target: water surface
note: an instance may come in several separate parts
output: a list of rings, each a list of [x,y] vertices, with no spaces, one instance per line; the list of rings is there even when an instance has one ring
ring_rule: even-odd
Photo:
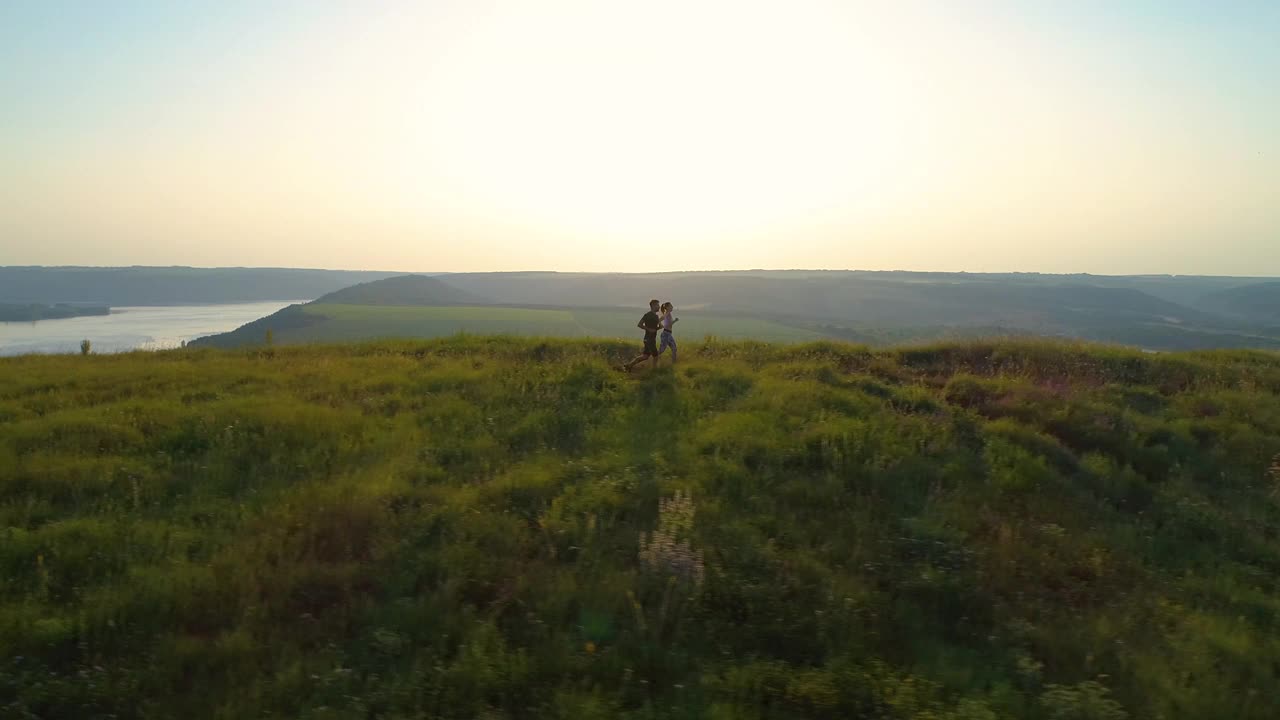
[[[208,305],[128,307],[113,307],[110,315],[81,317],[31,322],[0,322],[0,355],[79,352],[81,340],[89,339],[95,352],[116,352],[140,349],[160,349],[176,347],[187,341],[206,335],[232,330],[251,321],[270,314],[292,303],[275,302]]]

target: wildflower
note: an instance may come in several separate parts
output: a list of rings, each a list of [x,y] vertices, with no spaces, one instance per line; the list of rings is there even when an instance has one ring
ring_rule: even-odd
[[[686,536],[691,532],[695,509],[691,496],[678,491],[673,498],[660,499],[658,527],[653,532],[641,537],[639,555],[642,567],[651,572],[675,577],[679,581],[686,582],[696,587],[700,586],[705,576],[705,564],[702,552],[693,549]]]

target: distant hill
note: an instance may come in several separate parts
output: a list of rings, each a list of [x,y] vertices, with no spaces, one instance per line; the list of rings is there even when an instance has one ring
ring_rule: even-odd
[[[787,284],[788,293],[772,294],[767,288],[777,281],[801,281],[813,291],[837,287],[865,292],[882,292],[886,288],[925,288],[941,286],[979,286],[1030,289],[1067,286],[1133,290],[1190,308],[1196,307],[1195,300],[1209,293],[1267,280],[1263,278],[1196,276],[1104,276],[1084,274],[1061,275],[1034,273],[958,273],[889,271],[756,270],[724,272],[602,273],[511,272],[507,273],[460,273],[446,276],[455,286],[481,294],[494,302],[560,305],[633,305],[632,295],[648,290],[686,305],[705,301],[696,297],[708,293],[726,294],[738,303],[744,290],[764,291],[760,298],[770,304],[790,304],[791,291],[803,285]]]
[[[441,279],[420,275],[403,275],[363,283],[329,293],[317,299],[315,303],[357,305],[419,306],[441,306],[471,304],[483,304],[482,300],[475,294],[458,288]]]
[[[633,314],[641,313],[650,297],[674,301],[682,318],[681,335],[698,337],[704,334],[782,342],[827,337],[884,344],[950,338],[1034,335],[1088,339],[1162,350],[1238,347],[1280,349],[1280,329],[1250,317],[1212,311],[1198,304],[1175,302],[1168,297],[1229,290],[1241,279],[1145,277],[1109,278],[1025,274],[881,273],[835,271],[751,271],[636,274],[527,272],[450,274],[436,277],[406,276],[378,280],[325,295],[299,312],[311,317],[277,318],[276,340],[284,343],[449,335],[457,332],[619,337],[635,335]],[[199,343],[227,346],[262,342],[263,328],[257,325]],[[416,312],[390,311],[410,306],[424,309]]]
[[[292,305],[228,332],[199,338],[189,343],[196,347],[233,347],[265,343],[269,331],[273,342],[288,343],[369,339],[392,337],[427,337],[452,334],[466,328],[431,323],[429,318],[406,317],[405,313],[393,311],[415,308],[448,308],[459,305],[478,304],[476,296],[433,277],[418,275],[402,275],[359,284],[327,294],[309,303]],[[367,312],[378,308],[388,309],[385,313]]]
[[[287,342],[290,335],[310,326],[323,322],[324,317],[306,312],[307,304],[292,304],[271,314],[245,324],[232,331],[198,338],[186,343],[193,347],[218,347],[227,348],[240,346],[265,344],[271,337],[271,342],[282,341]]]
[[[614,369],[634,343],[470,336],[428,341],[0,359],[0,718],[346,718],[921,720],[1276,720],[1280,707],[1280,354],[1245,351],[1156,354],[1070,342],[972,342],[882,350],[844,344],[687,343],[678,366],[623,374]],[[410,314],[478,308],[315,305]]]
[[[53,267],[11,267],[0,267],[0,303],[33,304],[78,303],[114,306],[143,306],[308,300],[354,284],[402,274],[389,272],[344,271],[262,268],[125,267],[119,268]]]
[[[635,327],[642,311],[611,308],[548,308],[466,305],[425,306],[341,304],[317,302],[289,307],[229,332],[200,338],[189,344],[198,347],[238,347],[264,344],[269,329],[275,344],[363,341],[393,338],[431,338],[460,334],[511,335],[565,338],[623,338],[635,341],[638,332]],[[784,343],[812,341],[840,335],[752,316],[700,312],[685,316],[678,325],[680,338],[697,339],[710,335],[724,339],[742,339]],[[865,339],[857,335],[843,335],[849,339]],[[926,337],[948,336],[931,332]],[[983,337],[1003,333],[982,332]]]
[[[41,320],[62,319],[75,317],[108,315],[111,308],[104,306],[75,305],[57,304],[53,305],[39,304],[16,304],[0,303],[0,322],[32,322]]]
[[[1252,284],[1228,289],[1209,294],[1202,299],[1202,305],[1227,313],[1251,318],[1274,325],[1280,325],[1280,281]]]
[[[814,275],[745,275],[712,273],[628,274],[540,273],[479,273],[447,276],[449,283],[502,304],[560,306],[610,306],[642,307],[649,297],[673,300],[679,308],[750,313],[771,317],[831,321],[855,327],[882,327],[1010,324],[1039,329],[1075,324],[1083,313],[1167,322],[1183,322],[1206,319],[1206,313],[1128,287],[1102,287],[1074,281],[948,275],[831,273]]]

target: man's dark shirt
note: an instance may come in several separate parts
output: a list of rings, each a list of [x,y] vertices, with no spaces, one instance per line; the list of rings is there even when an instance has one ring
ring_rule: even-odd
[[[645,331],[645,338],[646,340],[655,338],[660,325],[658,313],[649,310],[642,318],[641,323]]]

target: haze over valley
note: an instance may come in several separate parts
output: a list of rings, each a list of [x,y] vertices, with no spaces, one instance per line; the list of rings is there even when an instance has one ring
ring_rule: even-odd
[[[630,337],[634,316],[652,296],[680,300],[686,336],[785,342],[832,339],[875,345],[898,345],[945,339],[1038,336],[1090,340],[1158,350],[1246,347],[1280,349],[1280,282],[1263,278],[814,271],[744,271],[705,273],[464,273],[401,275],[395,273],[262,269],[123,268],[0,268],[0,306],[13,309],[12,320],[0,327],[0,353],[77,350],[80,338],[98,342],[101,350],[168,347],[185,342],[226,347],[264,343],[269,329],[274,342],[288,343],[434,337],[460,333],[579,337]],[[200,322],[167,329],[165,324],[191,315],[177,309],[127,317],[135,326],[123,334],[108,323],[119,323],[120,306],[199,306]],[[89,314],[73,323],[39,317],[61,308]],[[117,316],[100,317],[113,306]]]

